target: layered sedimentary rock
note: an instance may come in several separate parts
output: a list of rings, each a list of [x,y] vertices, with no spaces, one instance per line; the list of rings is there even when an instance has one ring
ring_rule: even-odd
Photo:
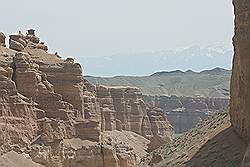
[[[143,101],[140,90],[136,88],[126,87],[117,88],[98,86],[93,85],[83,78],[82,69],[80,64],[74,62],[74,58],[61,59],[58,53],[50,54],[47,52],[48,48],[40,40],[35,34],[35,30],[28,30],[26,36],[20,32],[10,36],[9,43],[10,49],[5,47],[5,36],[0,33],[0,136],[0,155],[12,150],[19,154],[16,157],[24,156],[47,167],[63,167],[78,166],[107,167],[111,166],[118,167],[135,167],[146,153],[146,149],[152,150],[158,147],[165,142],[171,141],[172,133],[172,128],[161,110],[154,108],[147,108]],[[27,161],[21,157],[22,161]],[[13,154],[10,152],[5,155]],[[27,164],[33,164],[28,161]]]
[[[53,85],[56,92],[60,93],[63,97],[64,100],[71,103],[74,107],[76,109],[80,112],[78,113],[77,113],[79,117],[80,118],[84,119],[84,90],[86,89],[83,82],[81,66],[73,61],[68,61],[68,59],[63,62],[63,63],[56,65],[52,66],[48,65],[43,65],[41,66],[41,70],[47,75],[48,79]],[[88,100],[89,99],[86,99],[86,104]]]
[[[97,86],[97,98],[100,104],[102,111],[103,129],[108,130],[112,129],[132,131],[145,137],[151,140],[150,149],[154,149],[161,145],[171,140],[172,138],[173,131],[172,127],[166,118],[162,110],[157,108],[147,108],[147,107],[142,98],[142,93],[138,88],[130,87],[113,87]]]
[[[148,119],[147,115],[146,106],[142,100],[141,98],[141,94],[139,90],[140,89],[129,87],[123,87],[119,88],[110,88],[111,98],[112,96],[115,112],[116,110],[115,116],[117,119],[121,121],[123,129],[135,132],[139,134],[142,134],[143,127],[142,126],[143,121],[149,122]],[[150,127],[150,124],[148,124],[148,127]]]
[[[47,51],[48,49],[48,48],[45,44],[44,46],[44,42],[40,42],[40,39],[36,36],[35,35],[35,30],[29,29],[27,35],[24,35],[20,32],[17,34],[10,35],[9,44],[11,49],[18,51],[23,51],[26,47],[28,48],[37,49],[41,49]]]
[[[104,131],[107,130],[116,130],[114,129],[122,130],[118,128],[120,126],[115,124],[120,124],[116,121],[115,114],[115,112],[113,102],[113,100],[111,96],[110,90],[108,87],[102,86],[97,86],[96,88],[96,92],[98,103],[100,104],[101,112],[101,119],[102,123],[101,123],[103,132]]]
[[[36,122],[36,113],[37,109],[35,108],[35,104],[33,103],[27,98],[18,93],[15,83],[11,80],[12,72],[13,72],[11,68],[4,69],[3,67],[0,67],[0,152],[4,152],[10,150],[15,145],[23,146],[27,146],[30,144],[30,140],[36,136],[37,125]]]
[[[37,103],[37,107],[42,110],[37,112],[37,117],[39,120],[40,128],[42,137],[44,141],[52,142],[55,140],[71,137],[73,137],[75,134],[74,124],[75,112],[73,109],[73,105],[69,103],[62,100],[62,96],[54,92],[53,85],[48,82],[47,79],[46,74],[42,73],[39,69],[39,65],[31,61],[28,54],[24,52],[18,52],[14,58],[13,63],[14,74],[13,75],[13,79],[15,82],[20,93],[24,95],[29,98],[36,103]],[[56,130],[59,126],[61,130]],[[61,120],[61,124],[57,119]],[[46,119],[46,117],[49,118],[51,119]]]
[[[149,108],[147,109],[147,113],[150,123],[151,128],[152,136],[150,139],[149,150],[154,150],[159,147],[162,146],[163,143],[166,143],[172,140],[173,133],[173,129],[171,125],[169,123],[163,111],[159,108],[153,107],[154,108]],[[144,131],[148,131],[151,130],[147,128],[148,126],[149,125],[144,125],[143,128]],[[145,129],[147,130],[144,130]]]
[[[209,115],[213,113],[222,111],[228,108],[229,103],[229,99],[221,98],[210,98],[196,97],[198,98],[191,97],[187,97],[167,96],[143,96],[143,98],[146,104],[150,106],[154,106],[162,109],[166,115],[168,120],[174,128],[175,133],[182,133],[187,131],[192,128],[193,128],[201,121],[206,119]]]
[[[229,103],[229,99],[225,98],[210,98],[196,97],[198,98],[190,97],[186,97],[168,96],[143,96],[143,101],[144,99],[145,103],[150,105],[151,106],[155,106],[161,108],[166,112],[172,111],[178,109],[182,109],[186,111],[195,111],[214,112],[223,110],[227,108],[228,108]]]

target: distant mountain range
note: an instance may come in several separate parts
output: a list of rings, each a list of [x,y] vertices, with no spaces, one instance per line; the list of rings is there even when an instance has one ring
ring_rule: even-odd
[[[204,70],[200,72],[195,72],[191,70],[188,70],[184,72],[180,70],[171,71],[167,71],[157,72],[149,76],[125,76],[105,77],[101,77],[85,76],[85,78],[94,84],[100,85],[115,86],[130,86],[139,87],[142,91],[143,94],[148,95],[164,95],[168,96],[175,95],[180,96],[197,97],[201,96],[202,97],[210,97],[225,98],[229,98],[229,87],[231,72],[232,71],[221,68],[215,68],[211,70]]]
[[[104,76],[113,76],[122,75],[143,76],[148,75],[155,71],[172,70],[179,69],[185,71],[191,69],[195,71],[200,71],[204,69],[211,69],[216,67],[220,67],[226,69],[231,69],[233,51],[232,53],[232,47],[219,44],[214,44],[206,47],[194,46],[189,47],[175,50],[167,50],[151,52],[144,52],[125,54],[119,54],[111,56],[101,57],[82,57],[78,59],[83,66],[85,71],[85,75]]]

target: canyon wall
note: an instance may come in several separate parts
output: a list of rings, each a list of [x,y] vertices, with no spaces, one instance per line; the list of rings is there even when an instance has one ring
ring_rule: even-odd
[[[195,127],[201,121],[206,119],[210,115],[216,112],[219,112],[227,109],[229,104],[229,99],[223,98],[209,98],[198,97],[196,98],[192,97],[188,97],[166,96],[150,96],[145,95],[143,98],[145,102],[148,106],[154,106],[162,109],[166,115],[168,120],[173,127],[175,132],[177,134],[185,132]]]
[[[249,56],[250,50],[250,14],[249,16],[250,8],[250,2],[243,0],[233,0],[235,19],[234,23],[235,23],[233,42],[234,48],[233,67],[231,81],[231,90],[230,94],[231,98],[230,105],[230,111],[231,123],[235,130],[239,135],[248,145],[242,163],[242,167],[246,167],[250,166],[250,146],[249,142],[250,138],[250,88],[250,60]]]
[[[10,35],[9,40],[9,48],[7,48],[5,42],[6,38],[4,34],[0,32],[0,107],[0,155],[13,151],[24,154],[34,161],[47,167],[59,167],[82,166],[101,167],[132,167],[137,165],[146,153],[146,150],[154,150],[172,139],[173,129],[161,109],[154,107],[147,107],[143,100],[141,91],[137,88],[129,87],[113,87],[95,86],[84,79],[81,65],[74,62],[73,58],[62,59],[58,53],[52,54],[48,53],[48,46],[37,37],[34,30],[30,29],[25,35],[21,33]],[[129,140],[134,140],[130,144]],[[143,155],[139,153],[143,151]]]
[[[250,60],[249,56],[250,50],[249,51],[250,45],[250,19],[249,15],[250,9],[250,2],[242,0],[233,0],[235,16],[235,34],[233,38],[234,49],[233,68],[231,82],[231,99],[230,108],[231,122],[237,132],[243,139],[248,140],[250,139],[250,110],[249,112],[250,104],[250,91],[249,87],[250,83]]]
[[[102,110],[103,129],[106,130],[113,130],[111,129],[131,131],[141,135],[150,140],[155,144],[150,144],[150,149],[154,149],[158,147],[163,143],[165,143],[171,140],[173,135],[173,129],[172,127],[166,118],[162,110],[157,108],[147,107],[143,100],[142,92],[138,88],[130,87],[113,87],[97,86],[97,98],[101,106]],[[156,143],[156,139],[158,140],[158,144]]]

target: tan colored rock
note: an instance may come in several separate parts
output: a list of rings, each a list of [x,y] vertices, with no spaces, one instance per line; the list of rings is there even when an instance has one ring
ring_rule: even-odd
[[[6,37],[5,37],[4,33],[0,32],[0,46],[6,47],[5,41]]]
[[[42,110],[35,110],[38,112],[37,115],[40,119],[39,122],[40,134],[43,142],[50,142],[61,139],[65,138],[69,138],[74,136],[76,132],[74,126],[75,113],[78,111],[74,111],[73,106],[69,103],[62,100],[62,96],[54,92],[53,85],[48,82],[46,75],[39,70],[39,66],[35,63],[30,60],[29,55],[23,52],[18,52],[14,59],[14,79],[17,85],[19,92],[31,99],[32,99],[37,103],[37,107]],[[45,119],[46,116],[50,119]],[[56,120],[53,119],[60,119]]]
[[[47,167],[73,167],[71,166],[78,167],[135,167],[142,159],[147,153],[146,151],[149,141],[141,136],[136,134],[132,132],[125,131],[121,132],[115,131],[108,131],[103,133],[103,139],[101,143],[91,141],[87,140],[83,140],[79,138],[65,139],[59,141],[52,144],[43,145],[43,146],[35,144],[31,147],[31,151],[29,153],[33,161],[44,165]]]
[[[235,33],[233,39],[234,50],[233,67],[231,80],[230,91],[230,112],[231,122],[234,129],[239,135],[242,139],[248,143],[248,146],[245,153],[244,158],[242,162],[242,167],[250,166],[250,153],[249,149],[250,133],[250,111],[249,113],[250,103],[250,60],[249,56],[250,50],[250,33],[249,29],[250,25],[250,19],[249,15],[250,9],[250,2],[242,0],[233,0],[234,7],[235,21]]]
[[[55,91],[56,92],[62,95],[64,100],[72,104],[74,107],[78,112],[77,114],[80,119],[84,119],[84,111],[85,107],[84,100],[89,101],[89,99],[84,99],[85,96],[84,93],[86,89],[83,79],[81,66],[77,63],[74,64],[66,62],[59,65],[52,66],[44,65],[42,65],[39,69],[47,75],[47,78],[50,83],[53,84]],[[86,108],[88,107],[87,105]]]
[[[10,79],[8,70],[0,66],[0,153],[11,150],[10,146],[14,144],[18,144],[20,146],[28,146],[31,142],[31,140],[36,136],[37,128],[35,105],[27,98],[19,94],[17,89],[15,83]]]
[[[231,121],[236,131],[243,139],[248,141],[250,138],[250,117],[249,113],[250,103],[250,68],[249,63],[250,65],[250,59],[248,58],[250,45],[250,32],[249,34],[250,19],[248,16],[250,9],[250,2],[241,0],[232,0],[235,8],[235,34],[233,38],[234,50],[233,68],[231,82],[231,92],[230,97],[231,95],[230,107]]]
[[[24,155],[16,153],[17,152],[11,151],[5,154],[0,157],[0,165],[3,167],[22,167],[20,166],[25,167],[44,167],[44,166],[34,162],[30,159],[29,158],[28,156],[27,159]]]
[[[97,141],[97,143],[100,139],[100,133],[99,122],[96,120],[84,120],[86,121],[77,122],[75,125],[76,133],[77,137],[82,138],[80,139],[86,140]]]
[[[24,46],[20,43],[16,41],[12,40],[10,42],[10,49],[12,49],[18,51],[23,51],[24,50]]]
[[[27,48],[34,49],[40,49],[46,51],[48,50],[48,47],[43,43],[45,42],[40,42],[40,39],[36,36],[35,35],[35,30],[31,29],[33,30],[28,30],[28,31],[27,35],[25,35],[20,32],[20,30],[18,34],[16,34],[10,35],[9,44],[10,49],[12,49],[18,51],[22,51]]]
[[[137,88],[125,87],[114,88],[98,86],[93,85],[83,78],[82,67],[71,58],[65,60],[61,59],[56,55],[47,53],[47,47],[35,35],[34,30],[29,30],[27,35],[23,35],[21,32],[10,36],[10,44],[14,43],[9,49],[0,46],[0,138],[0,154],[12,150],[29,154],[32,160],[47,167],[67,167],[74,166],[108,167],[112,166],[121,167],[135,167],[146,153],[147,145],[154,135],[157,136],[164,141],[168,138],[167,133],[163,132],[163,127],[169,123],[162,118],[162,114],[151,115],[142,99],[141,91]],[[67,145],[67,140],[74,143],[76,139],[85,142],[80,142],[80,147],[74,147]],[[153,133],[151,127],[153,124],[155,132]]]
[[[151,130],[153,134],[153,136],[154,137],[150,138],[151,142],[149,145],[149,150],[154,150],[158,148],[164,144],[165,143],[167,143],[172,140],[173,132],[173,128],[168,121],[162,109],[158,108],[150,108],[147,113],[150,121],[151,126]]]
[[[97,86],[96,88],[96,92],[97,100],[100,106],[101,114],[101,118],[102,122],[101,123],[102,127],[102,131],[109,130],[115,130],[116,128],[116,123],[115,112],[113,102],[113,100],[110,93],[110,89],[108,87],[102,86]]]
[[[109,130],[114,129],[131,131],[141,135],[149,139],[155,140],[155,138],[159,138],[158,143],[153,146],[149,149],[154,149],[158,147],[164,143],[169,142],[172,138],[173,132],[173,128],[167,120],[162,110],[154,108],[147,109],[147,108],[142,98],[142,94],[138,88],[128,87],[113,87],[97,86],[96,90],[97,94],[97,98],[102,112],[102,128],[105,130]]]

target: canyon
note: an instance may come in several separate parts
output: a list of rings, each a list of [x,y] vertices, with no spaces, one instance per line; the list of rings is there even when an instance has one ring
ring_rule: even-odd
[[[34,29],[29,29],[25,36],[21,31],[9,36],[9,48],[6,47],[6,38],[4,33],[0,33],[0,102],[1,106],[0,113],[0,152],[1,156],[0,161],[1,165],[11,166],[10,161],[18,160],[17,165],[18,163],[33,166],[60,167],[80,166],[93,167],[131,167],[136,166],[147,153],[147,151],[151,151],[172,140],[173,134],[173,129],[164,114],[163,111],[155,107],[148,107],[143,100],[141,91],[135,87],[110,87],[99,85],[94,85],[87,81],[83,76],[83,71],[81,65],[75,62],[73,58],[62,59],[58,53],[48,53],[48,46],[37,37]]]
[[[85,78],[93,84],[100,84],[108,86],[122,86],[127,85],[140,88],[143,94],[143,99],[147,106],[159,108],[164,112],[168,120],[173,127],[176,135],[181,134],[195,127],[196,125],[205,120],[211,115],[215,113],[227,110],[229,105],[229,86],[231,74],[231,71],[220,68],[216,68],[209,70],[204,70],[200,72],[195,72],[190,70],[185,72],[179,70],[173,71],[168,71],[156,72],[149,76],[126,76],[104,77],[100,77],[86,76]]]
[[[250,134],[250,121],[249,112],[250,96],[249,98],[250,83],[249,60],[248,55],[250,47],[250,36],[249,32],[250,20],[249,14],[250,8],[250,2],[242,0],[233,0],[235,19],[234,23],[235,25],[233,41],[234,49],[233,67],[230,88],[230,103],[229,112],[215,114],[206,121],[178,138],[153,152],[144,159],[142,166],[144,167],[148,166],[152,167],[195,166],[209,166],[218,167],[225,166],[246,167],[250,167],[250,148],[249,144]]]
[[[102,84],[98,79],[108,83],[108,78],[98,78],[84,77],[83,68],[72,58],[63,58],[57,52],[53,54],[48,52],[48,47],[35,33],[35,29],[29,29],[25,35],[20,31],[9,36],[9,43],[6,43],[6,35],[0,31],[0,166],[7,167],[17,167],[21,166],[34,167],[178,167],[194,167],[207,166],[220,167],[224,166],[241,167],[250,167],[250,117],[249,113],[250,97],[250,71],[248,54],[250,46],[249,22],[250,2],[245,0],[233,0],[235,19],[235,34],[233,38],[234,52],[233,67],[232,72],[218,68],[198,73],[191,71],[158,72],[149,77],[143,78],[137,77],[129,82],[118,77],[119,81],[115,84]],[[178,133],[183,133],[181,136],[174,138],[174,130]],[[229,80],[231,76],[230,91],[229,89]],[[143,86],[146,82],[150,88]],[[152,89],[156,83],[157,90]],[[124,84],[116,84],[120,81]]]
[[[170,96],[150,96],[144,95],[143,98],[144,100],[147,105],[156,107],[162,109],[170,123],[173,126],[175,134],[181,134],[195,127],[195,126],[209,118],[209,116],[213,115],[213,114],[225,111],[228,109],[229,102],[229,98],[215,98],[193,97],[178,97],[174,95]]]

